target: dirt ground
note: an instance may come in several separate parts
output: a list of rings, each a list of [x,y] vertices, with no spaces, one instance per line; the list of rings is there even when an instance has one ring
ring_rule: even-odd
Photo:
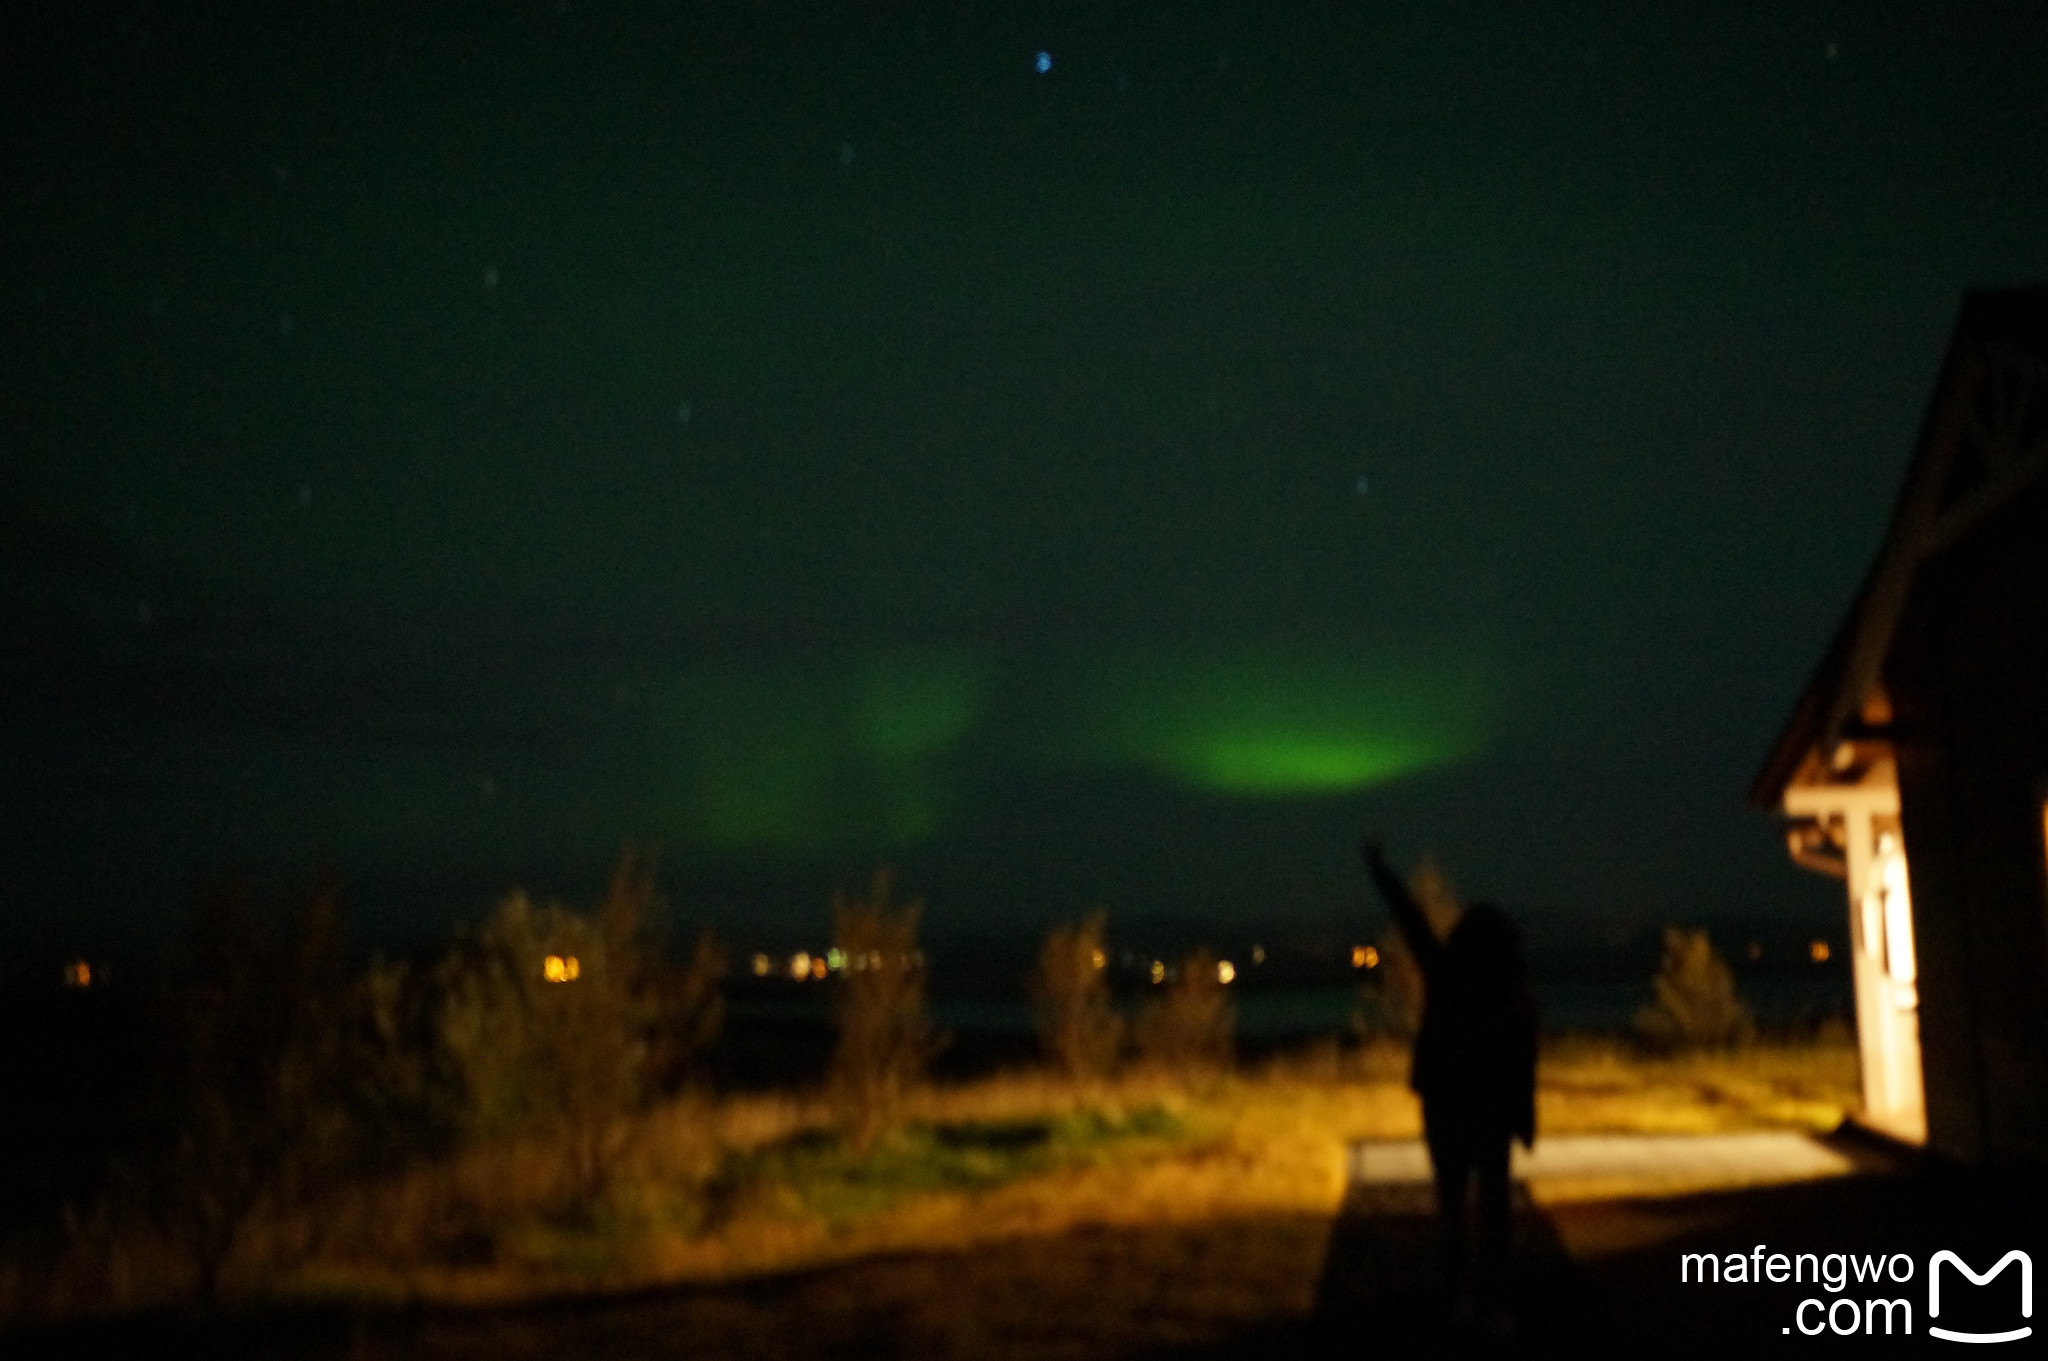
[[[2041,1256],[2048,1203],[2042,1184],[1995,1174],[1880,1167],[1865,1159],[1860,1173],[1791,1185],[1672,1197],[1538,1205],[1518,1196],[1516,1334],[1489,1342],[1452,1324],[1438,1303],[1430,1196],[1425,1185],[1353,1186],[1336,1220],[1315,1216],[1227,1219],[1151,1227],[1085,1228],[949,1253],[906,1253],[726,1285],[512,1309],[355,1315],[306,1311],[214,1328],[183,1318],[144,1320],[17,1339],[24,1355],[117,1357],[185,1354],[419,1361],[569,1361],[580,1358],[982,1358],[1582,1356],[1745,1356],[1847,1344],[1850,1339],[1788,1332],[1801,1297],[1839,1298],[1815,1285],[1680,1285],[1679,1253],[1770,1250],[1906,1253],[1920,1263],[1945,1246],[1984,1266],[2015,1245]],[[1915,1337],[1891,1339],[1891,1348],[1927,1346],[1924,1277],[1884,1289],[1915,1304]]]

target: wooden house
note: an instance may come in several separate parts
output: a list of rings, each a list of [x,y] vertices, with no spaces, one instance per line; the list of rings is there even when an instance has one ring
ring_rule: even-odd
[[[1965,299],[1887,534],[1852,606],[1759,772],[1751,801],[1785,816],[1790,853],[1797,864],[1844,879],[1867,1122],[1957,1160],[1987,1163],[2048,1161],[2048,289],[1972,293]]]

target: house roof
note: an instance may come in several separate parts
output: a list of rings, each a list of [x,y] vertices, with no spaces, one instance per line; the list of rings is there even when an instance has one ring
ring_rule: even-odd
[[[1854,730],[1877,686],[1883,663],[1918,569],[2048,471],[2048,288],[1972,292],[1965,297],[1882,548],[1838,630],[1760,768],[1748,796],[1754,806],[1775,810],[1809,758],[1829,753]]]

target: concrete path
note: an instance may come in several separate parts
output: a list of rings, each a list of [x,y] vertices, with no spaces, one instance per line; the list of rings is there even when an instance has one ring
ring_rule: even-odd
[[[1683,1194],[1788,1183],[1849,1174],[1857,1166],[1842,1152],[1799,1132],[1751,1132],[1707,1135],[1589,1135],[1540,1138],[1533,1149],[1513,1148],[1512,1173],[1539,1206],[1584,1200]],[[1420,1140],[1359,1142],[1350,1149],[1349,1177],[1356,1186],[1388,1186],[1430,1182],[1428,1152]]]
[[[1514,1199],[1514,1334],[1497,1340],[1477,1336],[1446,1308],[1435,1262],[1437,1236],[1426,1152],[1419,1142],[1361,1144],[1350,1151],[1350,1192],[1333,1231],[1319,1292],[1313,1341],[1327,1357],[1745,1357],[1809,1355],[1818,1344],[1798,1310],[1869,1294],[1869,1290],[1772,1281],[1688,1282],[1679,1265],[1687,1255],[1762,1252],[1901,1254],[1922,1266],[1944,1248],[1988,1265],[2016,1246],[2041,1254],[2048,1214],[2048,1176],[2013,1168],[1968,1170],[1918,1160],[1850,1133],[1815,1138],[1791,1132],[1703,1136],[1554,1138],[1517,1160]],[[1969,1297],[1987,1319],[2009,1315],[2021,1302],[2013,1284]],[[1921,1308],[1927,1301],[1924,1274],[1901,1286],[1894,1271],[1881,1293]],[[1856,1338],[1893,1351],[1928,1346],[1922,1313],[1913,1337]]]

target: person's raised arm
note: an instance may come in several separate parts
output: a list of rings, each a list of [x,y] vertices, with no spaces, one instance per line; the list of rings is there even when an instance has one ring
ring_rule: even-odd
[[[1368,836],[1361,843],[1361,854],[1368,871],[1425,976],[1434,972],[1444,949],[1421,907],[1402,878],[1387,862],[1381,842]]]

